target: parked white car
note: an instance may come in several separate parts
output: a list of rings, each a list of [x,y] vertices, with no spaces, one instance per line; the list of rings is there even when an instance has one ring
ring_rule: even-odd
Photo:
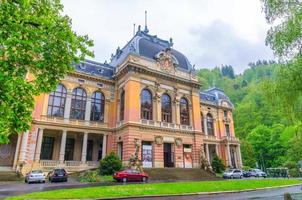
[[[223,178],[228,178],[232,179],[237,178],[241,178],[239,179],[243,178],[243,174],[241,170],[237,169],[231,169],[229,170],[224,172],[223,174]]]
[[[29,184],[33,182],[40,182],[45,183],[45,176],[42,170],[34,170],[26,174],[25,181],[25,183],[29,183]]]

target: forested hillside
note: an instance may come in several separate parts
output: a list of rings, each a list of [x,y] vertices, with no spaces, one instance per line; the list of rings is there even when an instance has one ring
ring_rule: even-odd
[[[258,61],[255,63],[250,63],[249,68],[239,75],[235,75],[232,66],[227,66],[217,67],[211,70],[207,69],[202,69],[198,71],[199,81],[203,84],[202,91],[214,86],[224,90],[235,106],[234,115],[236,136],[240,138],[241,142],[241,148],[244,166],[255,167],[257,162],[259,168],[277,167],[286,166],[290,168],[292,174],[296,174],[298,169],[297,162],[302,159],[302,141],[301,136],[302,102],[301,97],[297,98],[291,102],[285,102],[280,90],[275,88],[279,78],[283,66],[272,61]]]

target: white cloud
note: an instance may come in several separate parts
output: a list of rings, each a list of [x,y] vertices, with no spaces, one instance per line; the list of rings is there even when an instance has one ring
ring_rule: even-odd
[[[64,12],[73,19],[73,27],[79,34],[88,34],[94,41],[95,60],[102,62],[106,59],[110,59],[110,54],[114,52],[117,47],[125,45],[131,38],[133,34],[133,23],[144,25],[144,11],[148,10],[148,27],[151,34],[155,34],[164,39],[168,39],[172,37],[174,41],[174,48],[184,53],[192,63],[199,67],[212,67],[222,64],[231,64],[235,67],[237,72],[241,72],[245,68],[247,63],[259,59],[272,59],[272,54],[268,47],[263,46],[268,26],[265,21],[261,8],[260,0],[192,0],[188,1],[178,0],[127,0],[84,0],[86,1],[63,0],[64,7]],[[216,34],[209,30],[214,28],[218,32],[224,31],[225,33]],[[215,26],[212,25],[217,22],[220,22]],[[229,37],[227,41],[225,34]]]

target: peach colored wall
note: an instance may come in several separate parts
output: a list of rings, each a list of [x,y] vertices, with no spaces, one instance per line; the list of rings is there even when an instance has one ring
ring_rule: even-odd
[[[201,131],[201,116],[200,112],[201,114],[200,105],[200,99],[198,94],[198,96],[194,94],[192,96],[192,114],[194,126],[195,131],[196,130]]]
[[[130,80],[126,83],[125,88],[125,122],[130,121],[134,122],[138,122],[140,119],[140,83],[137,82],[132,80]]]

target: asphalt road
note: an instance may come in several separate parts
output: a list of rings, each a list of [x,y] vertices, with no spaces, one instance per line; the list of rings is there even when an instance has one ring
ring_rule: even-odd
[[[247,192],[233,193],[216,194],[208,195],[199,195],[181,196],[159,197],[139,198],[135,198],[135,200],[284,200],[284,193],[290,193],[295,200],[302,200],[302,193],[301,186],[292,186],[290,187],[271,189],[260,190]],[[132,199],[130,198],[124,198],[127,199]]]

